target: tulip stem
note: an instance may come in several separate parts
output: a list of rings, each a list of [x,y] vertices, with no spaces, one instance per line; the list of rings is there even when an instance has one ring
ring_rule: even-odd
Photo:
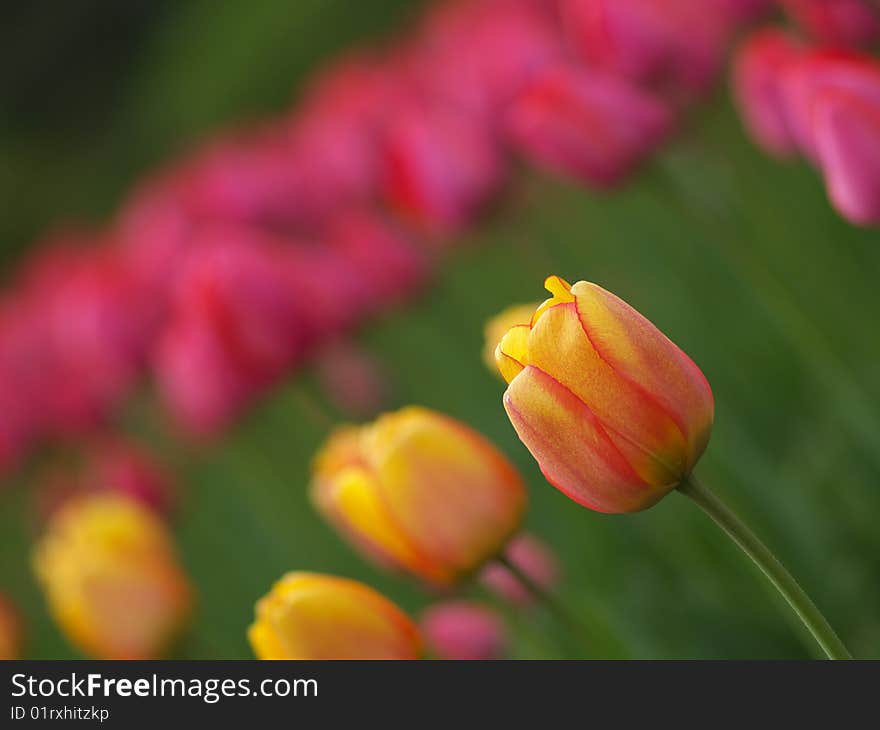
[[[810,632],[829,659],[852,659],[851,655],[824,616],[788,571],[769,549],[742,521],[731,509],[692,474],[677,489],[696,503],[752,560],[768,578],[789,604]]]
[[[516,579],[538,602],[543,604],[571,634],[577,636],[586,649],[589,645],[589,641],[585,638],[587,633],[578,621],[557,598],[543,588],[516,564],[504,555],[496,557],[497,562],[510,572]]]

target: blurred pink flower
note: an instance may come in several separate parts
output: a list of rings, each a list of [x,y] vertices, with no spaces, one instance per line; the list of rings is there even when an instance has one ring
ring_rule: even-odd
[[[240,411],[255,394],[274,382],[301,356],[310,335],[303,317],[305,296],[292,285],[290,266],[284,247],[271,236],[232,225],[214,225],[199,228],[175,282],[170,318],[159,344],[155,364],[160,390],[171,411],[194,432],[212,431],[224,425]]]
[[[401,227],[379,213],[366,209],[350,209],[343,212],[327,225],[323,232],[328,248],[344,260],[344,266],[355,272],[362,288],[364,301],[349,303],[362,309],[362,317],[375,313],[408,299],[422,287],[428,275],[428,261],[425,255],[410,237],[406,235]]]
[[[560,570],[558,560],[551,548],[534,536],[523,532],[509,544],[505,552],[505,557],[541,588],[548,591],[555,590],[560,578]],[[533,601],[534,597],[506,567],[497,562],[491,562],[483,569],[480,575],[481,583],[502,598],[514,604],[527,604]]]
[[[803,48],[788,34],[772,27],[754,32],[737,51],[733,74],[733,88],[740,115],[755,140],[772,155],[779,157],[791,155],[797,151],[797,144],[791,129],[781,88],[782,70],[798,58]]]
[[[159,462],[142,447],[116,437],[103,439],[92,444],[86,455],[86,472],[83,478],[84,484],[93,484],[95,489],[120,493],[139,502],[163,516],[170,515],[177,497],[175,486],[169,473]]]
[[[859,225],[880,225],[880,99],[872,100],[843,89],[829,89],[818,94],[815,101],[812,124],[813,138],[830,199],[837,210],[850,221]],[[877,91],[880,96],[880,69],[877,75]]]
[[[673,94],[701,92],[714,80],[726,51],[726,43],[741,17],[728,0],[561,0],[561,8],[567,33],[578,53],[591,65]]]
[[[409,73],[426,98],[454,105],[460,110],[476,115],[493,124],[496,116],[530,78],[548,64],[561,58],[564,49],[557,17],[551,3],[532,0],[459,0],[435,5],[423,18],[418,36],[406,51],[411,65]]]
[[[439,659],[454,660],[484,660],[499,659],[504,656],[507,641],[505,628],[500,617],[489,608],[480,604],[466,601],[449,601],[442,603],[434,604],[423,612],[420,624],[420,628],[429,651]]]
[[[880,40],[880,10],[868,0],[778,0],[791,18],[811,36],[822,44],[845,48],[860,48],[867,47]]]
[[[411,103],[396,110],[386,132],[384,155],[384,177],[385,195],[392,209],[409,222],[429,233],[443,236],[456,233],[472,222],[499,190],[504,180],[505,166],[497,140],[479,118],[428,104]]]
[[[559,66],[548,70],[535,78],[513,105],[508,122],[508,134],[514,147],[535,165],[593,186],[610,187],[620,183],[644,157],[654,150],[667,136],[672,126],[672,116],[666,105],[658,98],[621,78],[572,66]]]
[[[831,51],[814,51],[804,54],[794,63],[787,64],[781,71],[781,87],[791,128],[801,152],[815,161],[819,159],[815,144],[813,124],[816,100],[824,91],[835,90],[849,93],[871,104],[880,103],[880,85],[877,80],[878,74],[877,62],[872,58],[852,53]]]

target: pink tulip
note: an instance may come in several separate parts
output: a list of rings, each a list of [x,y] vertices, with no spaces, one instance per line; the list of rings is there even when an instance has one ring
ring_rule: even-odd
[[[506,632],[502,621],[498,615],[489,608],[479,604],[465,601],[449,601],[431,606],[423,613],[420,623],[420,628],[429,651],[439,659],[452,660],[489,660],[503,658],[506,645]]]
[[[426,257],[400,227],[394,225],[392,221],[368,209],[346,211],[338,216],[324,228],[324,237],[328,248],[345,261],[338,264],[356,273],[362,288],[364,300],[350,305],[362,308],[364,316],[404,301],[411,297],[424,284],[428,271]]]
[[[841,215],[857,225],[880,225],[880,101],[871,101],[844,90],[831,89],[816,95],[812,124],[812,135],[831,201]],[[877,80],[880,92],[880,71]]]
[[[165,401],[183,424],[196,432],[212,431],[224,425],[244,407],[254,395],[277,380],[300,356],[310,335],[303,317],[305,295],[292,284],[290,267],[284,248],[271,237],[229,225],[202,227],[191,243],[192,250],[186,259],[175,283],[170,319],[158,347],[156,362],[158,381]]]
[[[513,146],[535,165],[598,187],[611,187],[621,182],[645,156],[652,152],[670,131],[672,123],[670,111],[658,98],[620,78],[571,66],[559,66],[540,74],[514,103],[508,121],[508,133]]]
[[[794,62],[802,52],[801,46],[787,34],[775,29],[770,28],[754,33],[737,52],[733,80],[734,91],[740,114],[752,135],[761,146],[771,154],[778,157],[789,156],[797,151],[797,143],[791,128],[781,87],[783,69]]]
[[[880,39],[880,10],[868,0],[779,0],[786,11],[800,26],[814,38],[824,44],[844,48],[859,48],[868,47]]]
[[[726,0],[573,0],[561,0],[561,6],[567,32],[575,48],[588,63],[615,74],[670,92],[702,92],[715,77],[725,52],[725,44],[738,19]]]
[[[818,97],[827,91],[841,91],[861,99],[870,105],[880,103],[880,84],[878,80],[878,65],[872,58],[855,54],[830,51],[815,51],[804,55],[795,62],[788,65],[781,70],[781,87],[791,129],[801,151],[813,160],[819,161],[814,138],[814,125],[815,103]]]
[[[522,533],[509,544],[505,552],[505,557],[542,589],[552,592],[559,580],[560,570],[557,558],[548,546],[533,535]],[[494,562],[487,565],[482,571],[480,577],[482,584],[501,597],[514,604],[528,604],[534,600],[534,595],[524,586],[518,578],[499,562]]]
[[[406,220],[429,233],[442,235],[456,233],[472,221],[498,191],[504,178],[504,165],[497,143],[490,131],[480,120],[464,114],[434,106],[411,103],[397,110],[387,129],[384,155],[385,195],[391,207]]]
[[[499,112],[531,77],[549,63],[559,60],[564,52],[559,24],[550,3],[530,0],[460,0],[454,2],[438,4],[428,12],[421,25],[421,32],[409,52],[410,73],[427,97],[451,104],[463,111],[482,117],[492,123]]]

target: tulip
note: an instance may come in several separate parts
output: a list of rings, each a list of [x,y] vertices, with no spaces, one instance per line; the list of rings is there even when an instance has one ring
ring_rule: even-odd
[[[316,508],[351,542],[380,564],[408,572],[435,586],[449,586],[473,573],[486,562],[496,557],[519,526],[527,500],[524,485],[516,470],[492,444],[459,421],[424,408],[412,406],[380,417],[373,423],[359,427],[344,427],[333,434],[315,459],[311,496]]]
[[[15,660],[21,657],[23,645],[23,629],[21,617],[18,611],[9,599],[0,593],[0,660]]]
[[[603,70],[667,92],[703,92],[714,78],[723,57],[726,38],[741,18],[741,11],[726,0],[573,0],[562,0],[561,9],[567,32],[575,48],[589,64]]]
[[[552,296],[536,310],[529,325],[515,326],[503,337],[496,351],[497,364],[508,385],[503,404],[521,440],[535,457],[546,478],[574,501],[603,513],[635,512],[651,506],[686,478],[707,445],[713,420],[713,396],[707,381],[695,364],[651,323],[623,301],[595,284],[581,281],[573,286],[553,275],[544,282]]]
[[[488,607],[468,601],[449,601],[431,606],[422,615],[420,626],[428,650],[439,659],[452,660],[490,660],[503,658],[506,644],[506,632],[501,618]]]
[[[699,368],[655,326],[626,303],[593,283],[581,281],[572,286],[557,276],[549,276],[544,284],[552,296],[538,307],[528,325],[513,326],[495,349],[499,369],[509,385],[503,400],[508,415],[521,440],[536,459],[546,479],[573,500],[596,511],[611,513],[635,512],[650,507],[675,488],[689,498],[727,534],[765,574],[803,622],[830,659],[851,658],[849,652],[813,602],[775,556],[729,508],[691,472],[707,445],[715,412],[711,388]],[[514,561],[500,559],[504,566],[528,585],[528,578]]]
[[[533,313],[540,303],[536,303],[512,305],[487,321],[484,327],[484,346],[482,354],[483,360],[491,372],[497,374],[498,370],[495,360],[495,350],[502,337],[508,330],[517,325],[525,325],[529,323]]]
[[[791,129],[801,151],[814,161],[819,162],[819,154],[814,136],[816,103],[819,96],[828,91],[842,92],[871,106],[880,104],[880,69],[874,59],[861,55],[831,51],[814,51],[803,55],[796,62],[786,65],[781,71],[781,88]]]
[[[505,552],[506,560],[511,563],[535,585],[544,591],[552,592],[559,580],[560,570],[557,557],[549,547],[533,535],[523,533],[512,540]],[[481,583],[502,598],[513,604],[522,605],[530,603],[536,597],[523,584],[521,580],[516,576],[501,562],[495,562],[486,566],[482,571],[480,577]]]
[[[254,623],[248,628],[248,638],[257,659],[320,660],[353,659],[418,659],[420,652],[420,640],[418,630],[412,620],[393,603],[371,588],[357,581],[326,575],[304,572],[290,572],[276,583],[268,594],[257,602]]]
[[[781,4],[790,17],[814,38],[826,45],[846,48],[859,47],[868,47],[880,38],[880,12],[864,0],[780,0]]]
[[[593,186],[610,187],[622,181],[644,157],[654,150],[670,131],[672,118],[666,105],[658,98],[617,77],[572,66],[555,66],[536,76],[515,101],[509,111],[507,133],[514,147],[535,165]]]
[[[384,190],[386,199],[391,208],[407,221],[431,235],[447,235],[459,232],[476,217],[499,189],[504,179],[504,162],[496,140],[487,127],[473,116],[427,104],[410,103],[397,110],[386,131],[384,151]]]
[[[152,659],[161,657],[180,632],[191,611],[192,597],[190,585],[177,560],[171,538],[162,522],[153,512],[134,501],[118,495],[100,494],[73,500],[52,516],[33,553],[33,564],[37,579],[45,594],[51,614],[70,642],[88,656],[103,659]]]
[[[791,128],[781,86],[782,71],[799,57],[801,50],[800,45],[787,34],[775,29],[766,29],[754,33],[737,52],[735,63],[733,87],[740,114],[753,137],[765,150],[777,157],[789,156],[797,151],[797,143]]]
[[[836,209],[851,222],[861,225],[880,225],[880,103],[868,104],[844,92],[830,91],[819,96],[816,101],[813,134],[830,198]]]
[[[867,225],[880,223],[880,65],[868,57],[827,52],[815,52],[784,69],[782,82],[789,118],[802,150],[811,157],[823,172],[830,199],[839,212],[854,224]]]

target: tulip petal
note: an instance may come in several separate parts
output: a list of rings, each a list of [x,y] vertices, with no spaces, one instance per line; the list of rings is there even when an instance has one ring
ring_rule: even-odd
[[[530,364],[511,382],[504,396],[505,409],[520,438],[535,458],[547,480],[576,502],[597,511],[613,513],[636,511],[647,507],[659,500],[670,488],[652,488],[636,473],[609,437],[596,416],[577,396],[544,372]]]
[[[880,222],[880,103],[870,104],[845,91],[827,91],[817,96],[813,110],[813,138],[831,199],[838,210],[849,220],[864,225]]]
[[[259,659],[414,659],[418,657],[419,644],[417,631],[411,620],[391,602],[372,589],[355,581],[309,573],[290,573],[274,585],[272,592],[257,603],[256,620],[248,632],[254,650]]]
[[[439,582],[446,580],[445,572],[418,553],[388,512],[376,489],[374,481],[365,469],[357,467],[343,469],[326,488],[335,490],[332,498],[327,500],[327,513],[349,538],[372,555],[376,559],[393,567],[402,566],[418,574],[428,576]]]
[[[523,368],[528,362],[528,345],[530,329],[529,325],[517,325],[510,328],[504,335],[495,350],[495,356],[498,369],[505,381],[509,383]]]
[[[374,466],[381,496],[394,522],[399,525],[419,551],[429,559],[464,574],[476,568],[517,529],[524,506],[524,490],[519,476],[496,449],[481,436],[451,419],[423,409],[410,408],[395,415],[395,422],[388,428],[383,428],[387,422],[380,418],[375,427],[373,445],[365,450],[376,458]]]
[[[582,325],[576,306],[574,302],[555,306],[547,311],[531,331],[529,342],[529,363],[546,372],[552,372],[553,378],[583,401],[602,424],[609,436],[643,479],[652,484],[666,484],[680,480],[684,473],[685,465],[682,460],[686,450],[683,434],[670,416],[651,395],[615,371],[600,355],[591,343],[589,334]]]
[[[689,357],[648,320],[622,300],[597,285],[587,282],[578,282],[572,289],[582,324],[599,356],[612,367],[620,377],[627,380],[653,398],[675,422],[685,437],[688,445],[688,455],[685,473],[693,467],[707,445],[714,414],[714,402],[711,389],[704,375]]]

